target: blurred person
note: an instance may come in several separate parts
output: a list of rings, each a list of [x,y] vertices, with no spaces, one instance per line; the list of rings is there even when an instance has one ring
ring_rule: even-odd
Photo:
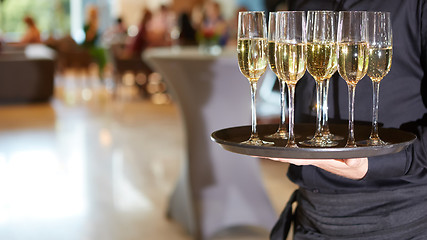
[[[113,32],[120,34],[127,34],[127,28],[125,23],[124,23],[122,18],[120,17],[119,16],[116,20],[116,24],[113,28]]]
[[[362,239],[366,240],[389,239],[427,239],[427,16],[427,0],[393,0],[385,2],[378,0],[345,0],[335,1],[289,0],[289,10],[382,11],[390,12],[393,26],[393,57],[390,71],[381,82],[380,117],[384,127],[397,128],[414,133],[417,137],[414,143],[401,152],[381,156],[344,159],[273,159],[291,164],[287,174],[290,180],[299,186],[298,190],[292,195],[270,235],[270,239],[277,240],[286,239],[291,223],[294,223],[294,240],[327,239]],[[295,110],[296,122],[312,122],[316,114],[312,110],[315,82],[308,73],[299,81],[296,90]],[[348,114],[347,83],[335,73],[329,89],[329,113],[331,122],[345,120]],[[370,78],[366,77],[357,84],[354,114],[356,121],[370,123],[372,119],[372,84]],[[298,205],[293,213],[292,205],[295,201]]]
[[[87,5],[87,17],[83,29],[85,33],[85,38],[82,46],[86,48],[89,52],[91,56],[95,61],[98,65],[100,74],[101,77],[105,66],[107,62],[107,59],[105,51],[102,47],[99,46],[99,40],[100,36],[99,31],[98,8],[93,5]]]
[[[167,46],[171,45],[171,32],[174,26],[176,26],[176,18],[174,13],[170,10],[168,6],[164,5],[161,5],[160,9],[153,14],[152,13],[152,18],[147,24],[147,30],[150,34],[149,35],[149,40],[152,46]]]
[[[210,39],[214,38],[220,46],[224,46],[227,41],[229,33],[228,29],[228,25],[222,15],[220,4],[214,1],[207,1],[204,6],[204,17],[202,23],[201,22],[200,37],[203,39]]]
[[[130,43],[127,48],[125,53],[122,56],[122,58],[140,58],[143,51],[151,45],[149,38],[148,26],[153,17],[153,15],[151,11],[147,9],[143,9],[143,14],[138,27],[138,31],[137,35],[130,40]]]
[[[83,28],[85,35],[85,39],[83,43],[84,46],[92,47],[96,45],[99,38],[99,31],[98,8],[95,6],[89,5],[87,8],[87,18]]]
[[[128,36],[127,32],[127,28],[121,17],[119,17],[115,20],[115,24],[110,27],[110,28],[106,30],[102,36],[103,40],[103,44],[107,46],[111,46],[113,44],[125,44],[127,40]]]
[[[203,5],[202,4],[198,4],[194,6],[193,7],[191,11],[191,22],[193,26],[196,31],[200,29],[201,29],[201,27],[204,17],[203,9]]]
[[[40,43],[41,41],[40,33],[35,23],[34,19],[30,16],[26,16],[23,20],[25,23],[27,27],[26,31],[20,41],[21,44]]]
[[[196,31],[191,22],[191,19],[188,13],[183,13],[179,16],[178,20],[179,30],[180,28],[179,43],[181,45],[195,45],[197,44],[196,37]]]

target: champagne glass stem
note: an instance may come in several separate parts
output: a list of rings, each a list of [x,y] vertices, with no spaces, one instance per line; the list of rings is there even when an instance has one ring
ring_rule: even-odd
[[[325,79],[327,80],[324,80],[323,88],[323,92],[322,111],[322,133],[325,135],[329,134],[328,117],[328,94],[329,84],[330,80],[329,79]]]
[[[288,142],[286,146],[287,147],[291,147],[295,148],[298,147],[295,141],[294,128],[294,102],[295,88],[295,84],[289,84],[288,87],[288,95],[289,105],[288,109],[289,113],[289,135]]]
[[[316,131],[314,137],[317,138],[321,138],[322,136],[322,117],[323,99],[324,101],[323,95],[324,85],[324,81],[317,81],[316,79],[316,100],[317,98],[316,109],[317,112],[316,117]]]
[[[279,80],[280,84],[281,102],[281,121],[279,125],[278,132],[286,132],[286,99],[285,92],[286,82],[282,80]]]
[[[348,137],[346,145],[346,147],[356,147],[355,139],[354,134],[354,108],[355,92],[356,86],[351,84],[348,84],[348,88],[349,98],[348,96],[349,104],[349,116]]]
[[[371,134],[370,135],[370,139],[375,142],[376,141],[377,143],[380,139],[379,140],[378,129],[378,115],[379,95],[379,91],[380,81],[372,81],[373,87],[373,117]]]
[[[253,140],[257,140],[258,138],[257,128],[256,101],[256,97],[257,81],[252,79],[250,80],[251,90],[251,111],[252,115],[251,128],[252,130],[250,139]]]

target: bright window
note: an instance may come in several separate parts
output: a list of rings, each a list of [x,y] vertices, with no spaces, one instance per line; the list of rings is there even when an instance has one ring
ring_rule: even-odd
[[[64,35],[70,33],[70,0],[3,0],[1,6],[0,28],[6,41],[18,41],[24,33],[26,29],[26,26],[22,19],[28,15],[33,17],[37,26],[42,34],[42,38],[45,39],[51,34],[58,36]]]

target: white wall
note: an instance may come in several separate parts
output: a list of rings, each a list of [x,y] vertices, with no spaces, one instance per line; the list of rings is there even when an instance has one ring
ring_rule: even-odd
[[[237,10],[237,5],[235,0],[216,0],[221,6],[223,13],[223,14],[226,19],[228,19],[232,18],[235,14],[236,8]]]

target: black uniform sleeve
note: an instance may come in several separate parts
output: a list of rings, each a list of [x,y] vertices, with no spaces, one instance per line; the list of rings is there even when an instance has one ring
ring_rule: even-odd
[[[423,0],[421,6],[422,10],[421,15],[421,36],[422,42],[421,63],[424,70],[424,78],[421,87],[422,96],[424,104],[425,105],[427,106],[427,0]]]
[[[365,177],[366,180],[373,180],[381,178],[400,178],[409,181],[417,181],[416,176],[427,174],[427,113],[422,118],[414,122],[403,124],[401,129],[415,133],[417,136],[417,140],[404,151],[395,154],[369,158],[369,167],[367,175]],[[424,104],[427,106],[427,0],[421,0],[419,5],[421,13],[420,16],[421,51],[421,64],[424,71],[424,75],[421,84],[421,89],[420,89]]]

